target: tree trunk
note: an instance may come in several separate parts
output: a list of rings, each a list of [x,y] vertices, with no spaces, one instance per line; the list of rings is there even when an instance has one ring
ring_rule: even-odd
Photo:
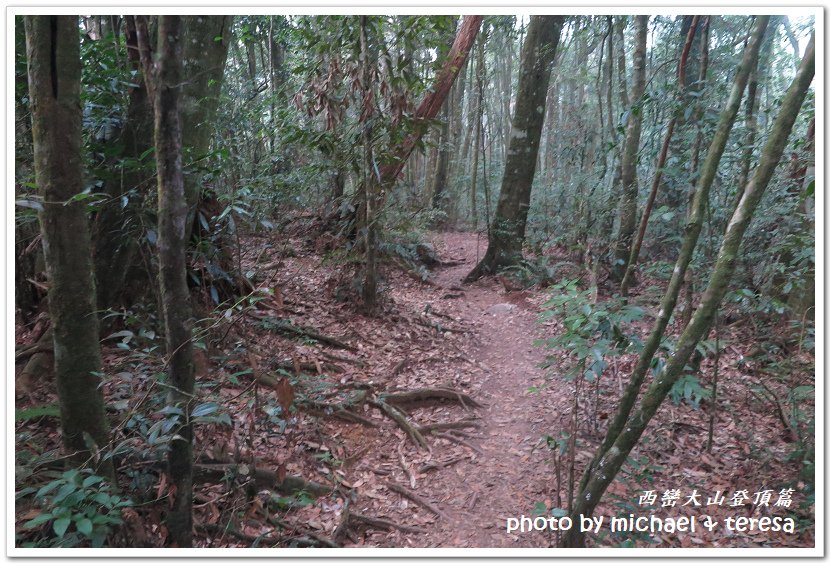
[[[365,233],[364,249],[365,253],[364,273],[361,294],[364,310],[370,314],[374,313],[377,305],[377,212],[379,200],[378,193],[378,185],[374,171],[372,118],[376,110],[372,102],[373,97],[371,78],[371,65],[376,64],[375,57],[370,55],[367,34],[367,16],[363,15],[360,18],[360,57],[359,61],[363,88],[361,119],[362,163],[361,167],[364,215],[361,219],[362,225],[361,231]]]
[[[183,76],[187,77],[181,87],[180,109],[182,130],[184,167],[190,167],[206,156],[210,148],[214,118],[219,102],[228,49],[231,39],[230,32],[233,16],[183,16],[182,54]],[[200,195],[202,176],[196,169],[185,176],[185,194],[189,216],[185,235],[190,238],[194,214]]]
[[[786,94],[762,152],[759,164],[745,189],[744,194],[729,223],[706,289],[702,297],[700,306],[681,335],[661,377],[654,382],[644,394],[640,409],[627,420],[625,428],[616,438],[596,465],[591,468],[589,478],[580,491],[570,516],[582,515],[590,517],[603,494],[615,477],[668,393],[683,371],[689,358],[708,329],[728,288],[729,281],[733,273],[741,240],[782,155],[792,128],[813,78],[815,67],[814,36],[808,46],[795,78]],[[584,547],[584,534],[573,528],[563,537],[563,547]],[[750,44],[757,57],[758,30],[766,27],[768,17],[761,16]],[[749,69],[741,69],[738,74],[744,74],[744,84]],[[745,56],[742,66],[748,61]],[[735,107],[731,112],[738,113]]]
[[[25,23],[30,97],[32,106],[32,126],[35,176],[38,189],[43,199],[43,207],[39,214],[46,267],[49,280],[49,310],[52,323],[55,375],[61,414],[61,433],[64,447],[74,462],[83,462],[93,454],[85,435],[92,439],[96,448],[105,448],[110,440],[110,431],[105,416],[100,374],[101,366],[99,331],[88,219],[83,201],[73,201],[83,190],[81,142],[82,116],[80,101],[81,64],[78,16],[25,16]],[[98,469],[114,478],[111,462],[106,462]]]
[[[482,20],[482,16],[465,16],[460,27],[445,63],[437,75],[433,84],[428,93],[416,109],[413,118],[416,125],[415,130],[411,133],[392,151],[391,162],[380,167],[380,185],[386,194],[390,193],[410,155],[419,141],[426,131],[429,121],[435,117],[443,104],[458,73],[463,66],[476,37]]]
[[[605,214],[606,219],[602,224],[601,237],[606,240],[611,240],[614,223],[614,210],[621,197],[620,189],[621,181],[621,165],[625,139],[615,132],[615,156],[616,162],[611,180],[611,186]],[[618,16],[614,25],[614,35],[618,44],[616,52],[617,76],[617,82],[620,108],[628,108],[629,102],[627,84],[627,74],[625,52],[625,32],[626,20],[624,16]]]
[[[641,218],[640,225],[633,243],[624,276],[620,285],[620,292],[623,296],[627,295],[627,289],[632,282],[641,247],[649,221],[650,215],[660,184],[675,126],[678,120],[678,114],[679,108],[673,108],[672,116],[664,134],[664,138],[655,169],[655,173],[649,195]],[[698,26],[699,16],[695,15],[692,19],[678,65],[678,99],[683,100],[686,87],[686,65],[691,46]]]
[[[620,220],[616,244],[615,259],[610,276],[616,281],[621,281],[629,259],[636,220],[638,190],[637,173],[637,166],[643,109],[642,105],[645,88],[646,44],[648,32],[648,16],[635,16],[635,48],[632,61],[633,67],[631,97],[632,101],[625,130],[625,144],[621,161],[621,176],[622,196],[619,213]]]
[[[125,305],[129,306],[131,301],[126,294],[129,276],[136,275],[135,260],[139,247],[141,205],[151,186],[152,170],[149,159],[139,162],[140,157],[153,145],[153,107],[140,73],[135,80],[136,86],[129,88],[127,116],[119,138],[123,149],[114,180],[107,182],[105,189],[110,202],[100,208],[93,222],[94,259],[98,304],[100,310]],[[140,70],[134,19],[128,16],[124,28],[127,51],[127,65],[132,70]],[[146,288],[147,279],[143,275],[141,285]],[[122,203],[126,197],[126,206]]]
[[[154,68],[148,56],[142,60],[146,81],[149,85],[154,105],[154,123],[158,186],[158,250],[160,282],[168,359],[169,406],[180,410],[177,423],[173,430],[179,438],[171,441],[168,456],[168,468],[173,489],[173,503],[167,518],[170,544],[177,547],[192,547],[192,427],[189,422],[194,394],[194,376],[192,356],[192,322],[190,302],[186,279],[186,230],[187,208],[182,160],[182,139],[181,84],[184,76],[183,43],[188,36],[182,28],[182,16],[159,16],[158,60]],[[141,51],[145,52],[146,39],[138,28]]]
[[[487,252],[482,260],[467,277],[465,281],[471,281],[521,262],[527,215],[541,134],[551,70],[551,64],[555,57],[561,30],[565,17],[559,16],[533,16],[530,22],[522,54],[521,68],[509,148],[500,195],[490,234]]]
[[[471,175],[470,192],[470,205],[472,224],[475,232],[478,228],[477,189],[479,154],[481,145],[482,133],[483,103],[483,70],[484,60],[485,36],[482,35],[479,40],[476,64],[476,89],[477,95],[476,99],[474,124],[474,132],[470,133],[474,135],[473,159]]]

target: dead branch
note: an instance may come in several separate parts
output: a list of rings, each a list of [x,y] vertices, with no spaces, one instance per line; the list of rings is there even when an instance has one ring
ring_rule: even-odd
[[[324,351],[320,351],[320,355],[330,360],[335,361],[339,361],[351,364],[361,368],[367,367],[366,362],[358,359],[350,358],[338,355],[328,352]]]
[[[318,373],[318,364],[314,362],[301,362],[303,361],[297,363],[296,367],[303,371],[311,373]],[[329,362],[322,362],[319,365],[322,370],[328,371],[336,373],[341,373],[345,372],[344,368]],[[280,362],[274,362],[272,365],[274,369],[282,369],[291,372],[295,370],[295,364],[291,361],[282,361]]]
[[[391,404],[401,404],[436,399],[446,399],[458,401],[463,406],[470,406],[478,408],[482,408],[484,406],[465,393],[448,388],[436,387],[438,388],[424,388],[407,391],[392,393],[383,393],[379,398],[384,401]]]
[[[431,512],[440,518],[450,519],[446,514],[433,504],[419,496],[413,492],[398,484],[387,481],[383,483],[387,488],[407,498],[415,503]]]

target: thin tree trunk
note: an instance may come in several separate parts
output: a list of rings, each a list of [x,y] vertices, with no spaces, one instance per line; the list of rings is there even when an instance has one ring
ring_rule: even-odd
[[[473,230],[477,232],[478,226],[477,195],[477,181],[478,173],[479,153],[481,146],[482,135],[483,103],[483,75],[485,36],[482,35],[479,40],[476,64],[476,90],[477,94],[475,110],[474,126],[475,130],[474,132],[475,140],[473,150],[473,159],[471,175],[470,196],[470,205]]]
[[[700,306],[681,335],[663,373],[644,394],[640,409],[627,420],[624,431],[620,433],[591,471],[588,481],[582,487],[571,512],[572,517],[578,515],[591,516],[606,489],[614,479],[670,390],[682,373],[690,357],[700,340],[710,327],[734,271],[738,252],[743,236],[786,147],[787,141],[813,78],[815,69],[815,41],[812,37],[796,75],[784,98],[762,153],[759,164],[745,190],[740,203],[733,213],[720,248],[708,285],[702,297]],[[564,536],[562,545],[566,547],[580,547],[584,545],[584,534],[573,528]],[[760,16],[750,44],[757,57],[758,30],[766,27],[768,17]],[[749,69],[738,71],[744,75],[744,83]],[[730,112],[737,113],[737,107]],[[704,165],[704,174],[708,171]]]
[[[636,221],[637,199],[638,194],[637,165],[642,119],[642,100],[645,90],[646,44],[648,32],[648,16],[635,16],[635,48],[633,56],[632,87],[632,103],[626,126],[625,141],[621,163],[622,198],[620,208],[620,221],[616,244],[615,259],[610,276],[616,281],[622,280],[630,254]]]
[[[141,203],[150,190],[154,171],[148,159],[138,164],[124,165],[124,159],[138,160],[153,144],[153,108],[141,75],[136,78],[136,85],[130,88],[128,94],[129,103],[125,122],[119,139],[124,148],[118,169],[114,170],[114,180],[107,182],[105,189],[110,200],[97,213],[93,223],[94,259],[98,306],[102,310],[129,303],[130,288],[138,286],[146,288],[147,284],[146,274],[140,277],[142,281],[137,284],[127,283],[131,276],[136,277],[135,258],[139,248],[138,232]],[[134,71],[140,70],[135,25],[132,16],[125,20],[125,41],[127,49],[127,66]],[[127,206],[122,205],[122,197],[127,197]]]
[[[659,187],[673,134],[678,118],[678,109],[674,109],[672,117],[666,129],[663,142],[656,166],[655,173],[650,191],[641,219],[639,228],[632,246],[626,269],[620,287],[620,291],[623,296],[627,295],[628,286],[632,283],[641,247],[649,221],[650,215]],[[699,16],[695,15],[692,20],[678,65],[678,99],[683,100],[686,87],[686,64],[690,50],[697,28]]]
[[[110,440],[110,432],[105,415],[100,373],[101,365],[98,322],[88,219],[83,201],[72,199],[83,192],[82,119],[80,100],[81,67],[78,17],[73,15],[59,16],[25,16],[29,93],[31,101],[35,180],[44,202],[39,214],[43,246],[49,285],[49,311],[52,324],[55,376],[61,416],[61,438],[66,451],[76,463],[85,462],[93,453],[84,435],[89,436],[98,448],[105,448]],[[111,462],[103,462],[98,470],[112,478],[114,474]]]
[[[187,77],[181,87],[181,116],[184,166],[188,165],[205,157],[210,148],[213,130],[213,120],[218,108],[228,48],[231,41],[230,32],[233,16],[195,16],[183,16],[183,36],[182,47],[183,75]],[[185,176],[185,193],[189,214],[186,236],[190,237],[193,217],[203,184],[200,173],[193,172]]]
[[[436,77],[431,89],[416,109],[413,118],[415,125],[415,130],[406,137],[396,148],[391,156],[391,162],[380,166],[380,184],[385,194],[390,193],[411,153],[427,129],[428,122],[436,116],[444,102],[457,75],[463,65],[474,42],[482,20],[482,16],[465,16],[451,48],[446,61]]]
[[[182,163],[182,137],[181,86],[183,75],[183,41],[185,37],[181,16],[159,16],[158,59],[154,66],[148,55],[148,38],[141,33],[143,26],[139,26],[139,44],[145,76],[154,104],[155,149],[156,153],[158,186],[158,252],[163,315],[165,324],[169,387],[168,404],[179,412],[176,425],[173,429],[178,438],[171,441],[168,456],[168,469],[174,490],[172,505],[167,517],[170,545],[178,547],[192,547],[192,501],[193,497],[192,450],[193,435],[190,417],[194,395],[194,375],[192,355],[192,315],[186,277],[186,220],[188,212]]]
[[[560,16],[533,16],[530,22],[522,54],[520,76],[507,161],[502,181],[502,187],[485,256],[467,277],[465,281],[471,281],[510,266],[517,265],[522,259],[522,248],[525,236],[525,229],[542,128],[551,69],[565,18]]]
[[[691,214],[696,186],[695,178],[698,168],[701,147],[703,143],[703,117],[704,107],[701,99],[698,95],[695,107],[695,113],[696,133],[691,152],[689,174],[692,179],[689,184],[688,195],[687,217]],[[701,35],[700,65],[698,79],[695,90],[700,93],[704,90],[708,68],[709,54],[709,43],[711,16],[706,16]],[[691,265],[686,270],[683,283],[684,291],[684,306],[681,320],[683,328],[689,324],[693,312],[694,282],[693,269]]]
[[[371,117],[376,109],[370,105],[372,98],[371,91],[371,75],[369,47],[367,35],[367,16],[363,15],[360,18],[360,56],[361,78],[363,85],[363,105],[361,116],[364,120],[361,133],[363,159],[361,172],[364,204],[363,231],[365,235],[365,261],[362,291],[363,306],[367,313],[372,314],[377,306],[376,222],[377,196],[377,183],[374,171],[374,161],[372,153],[372,136]]]

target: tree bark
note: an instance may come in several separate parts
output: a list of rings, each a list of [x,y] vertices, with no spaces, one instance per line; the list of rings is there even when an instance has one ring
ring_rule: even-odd
[[[180,410],[174,431],[178,438],[171,441],[168,456],[168,468],[173,489],[173,503],[167,517],[170,545],[178,547],[192,547],[192,490],[193,478],[192,455],[192,427],[189,421],[194,393],[194,375],[192,355],[192,323],[190,302],[186,279],[186,221],[188,213],[185,191],[182,154],[183,114],[181,110],[182,80],[184,76],[183,43],[188,36],[183,29],[181,16],[159,16],[158,58],[155,66],[147,56],[141,60],[154,105],[154,128],[158,186],[158,250],[160,282],[168,359],[169,406]],[[147,39],[138,27],[141,54],[146,53]]]
[[[674,310],[684,276],[692,257],[701,229],[712,183],[738,112],[752,62],[757,57],[761,39],[768,21],[768,16],[760,16],[756,22],[750,40],[745,49],[726,105],[722,112],[699,177],[691,210],[685,229],[685,235],[672,276],[662,300],[656,321],[644,346],[622,398],[617,412],[608,429],[606,436],[583,477],[583,483],[589,472],[616,440],[626,424],[648,370]]]
[[[105,416],[100,374],[101,363],[89,224],[83,201],[72,200],[83,191],[82,118],[80,99],[81,64],[78,16],[25,16],[29,90],[32,107],[32,125],[35,177],[43,202],[39,215],[49,288],[49,310],[52,323],[55,375],[61,415],[61,435],[64,447],[74,462],[84,462],[97,452],[90,449],[105,447],[110,440],[110,431]],[[111,461],[99,466],[99,471],[114,478]]]
[[[668,393],[683,371],[686,364],[701,338],[708,330],[728,287],[729,281],[734,271],[738,252],[743,236],[782,155],[793,126],[813,78],[815,69],[815,49],[813,36],[807,48],[796,75],[785,96],[762,152],[759,164],[745,189],[744,194],[729,223],[706,289],[702,297],[700,306],[681,335],[661,377],[654,382],[644,394],[640,408],[627,422],[626,426],[596,465],[591,470],[589,479],[581,489],[570,515],[592,515],[603,494],[615,477]],[[572,529],[563,537],[563,547],[580,547],[584,545],[584,536],[578,530]],[[758,39],[757,30],[766,27],[766,17],[759,17],[752,41]],[[757,57],[757,40],[754,49]]]
[[[646,44],[648,29],[648,16],[635,16],[635,48],[632,59],[633,69],[632,74],[631,105],[626,126],[625,141],[621,163],[621,176],[622,196],[619,214],[620,219],[615,252],[615,259],[610,276],[616,281],[621,281],[629,259],[636,220],[638,188],[637,175],[637,166],[643,109],[642,105],[645,88]]]
[[[98,306],[100,310],[130,304],[130,300],[126,294],[135,284],[127,284],[129,276],[136,275],[135,258],[139,248],[140,222],[139,215],[144,196],[149,192],[153,173],[149,158],[144,161],[138,160],[153,145],[153,107],[140,73],[128,93],[128,105],[126,119],[119,138],[123,150],[113,175],[115,179],[107,182],[105,189],[109,199],[96,215],[93,223],[94,259]],[[132,70],[140,70],[135,24],[133,17],[127,17],[124,28],[127,51],[127,66]],[[147,282],[146,278],[142,276],[142,282]]]
[[[659,187],[673,134],[678,118],[679,109],[675,108],[666,130],[656,165],[655,172],[648,198],[644,208],[640,223],[630,254],[626,268],[620,287],[620,293],[625,297],[629,286],[632,282],[641,247],[648,224],[651,212]],[[699,21],[699,16],[695,15],[692,19],[678,65],[678,98],[683,101],[686,88],[686,64]]]
[[[380,167],[380,185],[386,194],[390,193],[409,157],[420,139],[427,130],[428,122],[436,116],[444,102],[458,73],[463,66],[476,37],[482,20],[482,16],[465,16],[460,27],[445,63],[437,75],[430,91],[418,106],[413,117],[415,124],[415,128],[393,152],[390,161]]]
[[[466,278],[468,282],[521,262],[526,223],[544,116],[552,63],[555,57],[562,26],[565,20],[565,16],[535,16],[531,18],[522,52],[521,67],[508,153],[500,195],[490,234],[487,252],[481,261]]]
[[[482,133],[483,103],[483,73],[485,37],[483,34],[479,40],[475,69],[476,87],[475,89],[477,93],[476,99],[474,125],[474,132],[471,131],[471,135],[474,135],[473,157],[470,188],[470,205],[471,217],[474,231],[478,230],[477,187],[479,153],[481,145]]]
[[[184,167],[191,167],[208,154],[210,148],[214,118],[219,102],[229,44],[231,39],[230,32],[233,16],[183,16],[182,58],[183,74],[188,79],[182,84],[180,103]],[[189,213],[185,236],[189,239],[202,184],[202,175],[194,170],[185,176],[185,195]]]

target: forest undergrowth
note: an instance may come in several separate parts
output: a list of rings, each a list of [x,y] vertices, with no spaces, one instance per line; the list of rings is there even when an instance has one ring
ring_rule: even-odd
[[[347,263],[309,231],[298,229],[278,244],[267,234],[247,235],[241,244],[241,265],[257,291],[244,299],[219,307],[197,328],[195,432],[194,546],[202,547],[302,546],[549,547],[558,541],[552,533],[507,534],[505,519],[566,509],[571,491],[603,435],[637,355],[614,355],[594,381],[569,378],[570,361],[561,350],[537,345],[563,334],[567,320],[557,313],[540,320],[547,301],[568,286],[517,288],[506,277],[486,278],[467,285],[460,282],[487,247],[474,233],[452,232],[430,234],[437,256],[424,280],[390,264],[383,267],[382,309],[374,316],[359,315],[351,301]],[[809,395],[813,356],[806,336],[781,325],[762,334],[758,316],[742,311],[737,296],[723,311],[716,332],[704,342],[699,372],[683,376],[652,424],[651,431],[633,453],[597,515],[624,516],[641,509],[636,500],[646,490],[697,490],[704,506],[671,506],[671,515],[762,516],[770,510],[762,507],[705,506],[706,497],[722,491],[793,488],[804,529],[794,534],[750,531],[735,535],[724,528],[709,532],[591,537],[596,545],[759,547],[813,545],[813,505],[804,432],[814,412]],[[171,491],[155,449],[168,440],[157,336],[138,314],[110,318],[117,327],[103,342],[104,389],[120,478],[118,494],[132,502],[119,510],[123,522],[109,542],[126,548],[164,545],[163,504]],[[17,481],[57,478],[60,444],[54,381],[36,378],[16,387]],[[646,334],[665,283],[658,275],[632,289],[629,303],[642,309],[643,317],[628,324],[631,337]],[[24,500],[17,503],[17,532],[25,535],[44,510]],[[40,340],[43,321],[30,330],[16,329],[18,351]],[[708,437],[714,377],[718,378],[710,449]],[[597,306],[608,302],[601,271]],[[588,279],[579,274],[571,286],[590,290]],[[33,354],[18,354],[18,376]]]

